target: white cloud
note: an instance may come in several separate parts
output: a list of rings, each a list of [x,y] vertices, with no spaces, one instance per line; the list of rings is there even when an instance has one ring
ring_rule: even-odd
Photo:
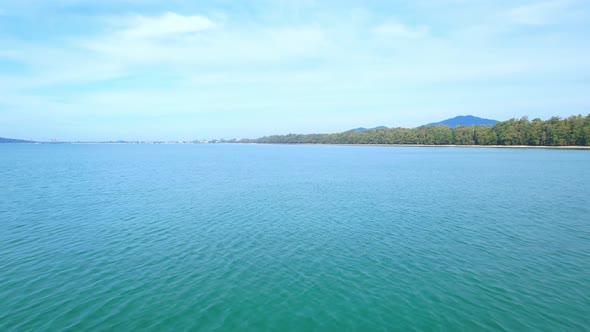
[[[287,60],[316,53],[325,43],[325,35],[322,29],[312,26],[278,27],[253,26],[247,30],[224,27],[204,16],[184,16],[173,12],[157,17],[137,16],[111,19],[107,31],[98,35],[77,42],[78,47],[110,60],[129,65],[156,64],[176,67],[184,65],[232,65],[248,63],[264,63]]]
[[[184,16],[172,12],[168,12],[163,15],[158,17],[149,17],[138,15],[131,17],[127,23],[128,27],[121,32],[122,36],[129,38],[149,38],[168,37],[181,34],[192,34],[217,27],[217,24],[206,17],[198,15],[190,16]]]
[[[28,69],[30,74],[1,74],[0,88],[14,90],[44,87],[56,87],[110,80],[148,71],[173,76],[180,80],[193,81],[195,77],[205,77],[216,72],[222,73],[226,83],[238,80],[255,78],[272,66],[288,65],[294,60],[325,56],[329,53],[324,49],[327,42],[327,36],[323,30],[315,26],[286,26],[282,27],[254,26],[249,29],[229,29],[205,16],[186,16],[174,13],[167,13],[153,17],[137,15],[101,19],[103,29],[97,34],[84,37],[68,38],[59,43],[37,44],[14,40],[0,40],[7,48],[0,50],[0,56],[21,63]],[[255,71],[245,70],[254,65],[261,67]]]
[[[384,23],[374,28],[373,32],[380,36],[390,38],[419,38],[423,37],[427,35],[429,31],[428,27],[423,25],[415,27],[411,27],[403,24],[397,23]]]
[[[552,24],[562,20],[564,14],[563,11],[573,5],[576,1],[568,0],[550,0],[548,1],[538,2],[510,9],[506,14],[506,16],[512,23],[528,25],[539,25]]]

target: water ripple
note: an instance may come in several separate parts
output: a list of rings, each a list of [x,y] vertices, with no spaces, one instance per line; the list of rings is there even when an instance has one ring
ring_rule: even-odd
[[[580,331],[589,329],[590,295],[590,174],[587,170],[590,154],[585,151],[344,147],[219,145],[213,146],[0,146],[0,189],[4,194],[0,199],[0,331],[68,330],[73,331],[148,330],[192,331],[223,330],[331,331],[522,330]]]

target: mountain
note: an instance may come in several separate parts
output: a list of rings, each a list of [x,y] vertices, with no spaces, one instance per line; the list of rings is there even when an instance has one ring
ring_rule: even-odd
[[[388,127],[384,126],[377,126],[379,127],[370,128],[366,128],[362,127],[356,128],[349,130],[350,131],[356,132],[363,131],[373,130],[382,129],[388,129]]]
[[[459,116],[449,119],[444,120],[439,122],[427,124],[427,126],[432,126],[445,125],[454,128],[458,126],[486,125],[493,125],[499,121],[496,120],[481,118],[475,116],[469,115],[464,116]]]
[[[0,143],[35,143],[32,141],[22,140],[18,139],[4,138],[0,137]]]

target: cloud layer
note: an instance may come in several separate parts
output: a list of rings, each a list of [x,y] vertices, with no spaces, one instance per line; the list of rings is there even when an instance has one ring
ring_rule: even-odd
[[[590,49],[580,28],[588,23],[589,6],[579,1],[563,0],[498,3],[490,1],[465,2],[442,0],[420,5],[345,3],[288,2],[283,6],[247,2],[232,8],[221,2],[190,6],[173,0],[168,8],[130,3],[126,6],[108,1],[99,6],[84,1],[66,2],[27,9],[8,2],[0,2],[5,18],[0,50],[0,126],[8,131],[0,136],[76,139],[180,139],[253,136],[290,132],[332,132],[363,125],[413,126],[460,114],[471,114],[500,119],[524,115],[545,117],[586,111],[590,103],[587,73],[590,68]],[[38,22],[33,28],[22,28],[30,19]],[[61,20],[64,26],[51,26],[53,20]],[[52,17],[39,16],[50,10]]]

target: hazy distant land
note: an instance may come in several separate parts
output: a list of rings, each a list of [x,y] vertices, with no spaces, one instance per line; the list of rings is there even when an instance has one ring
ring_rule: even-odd
[[[19,139],[6,138],[0,137],[0,143],[36,143],[33,141],[31,141]]]

